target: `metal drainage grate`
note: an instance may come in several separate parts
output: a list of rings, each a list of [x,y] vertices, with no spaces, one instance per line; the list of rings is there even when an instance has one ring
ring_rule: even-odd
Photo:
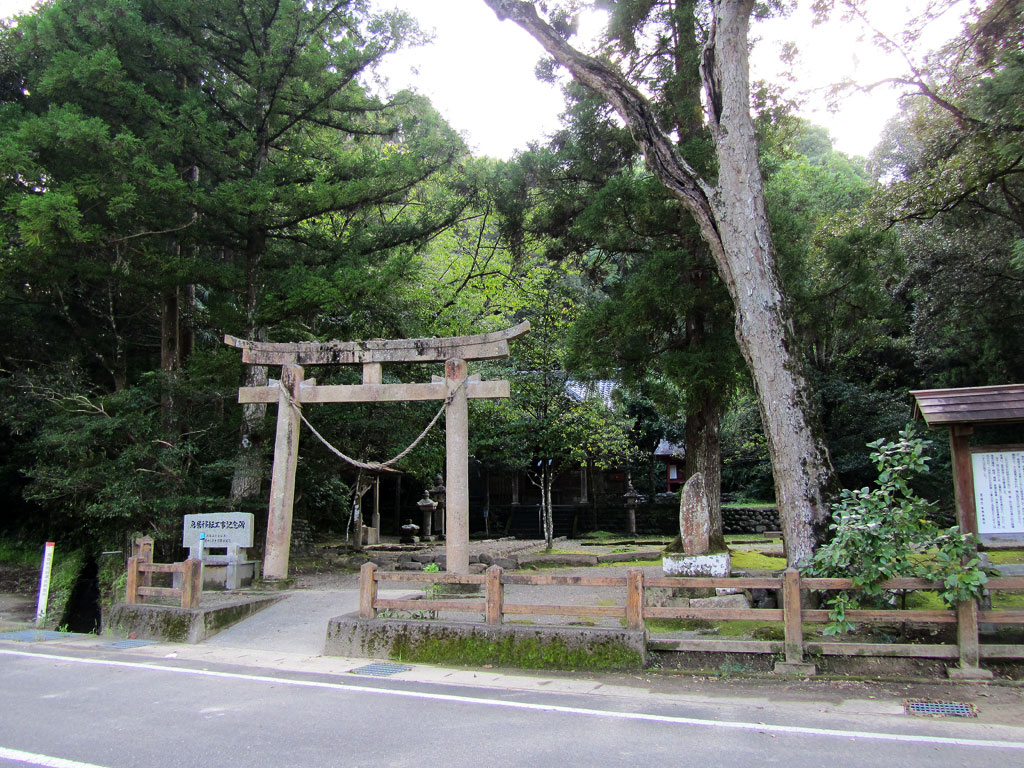
[[[906,701],[907,713],[916,715],[937,716],[976,717],[977,711],[973,704],[958,702],[954,702],[919,700]]]
[[[104,645],[103,647],[119,649],[129,649],[147,646],[149,645],[158,644],[159,641],[149,640],[127,639]]]
[[[402,672],[411,670],[411,667],[397,664],[385,663],[372,663],[361,667],[350,670],[350,673],[355,674],[377,677],[387,677]]]
[[[47,630],[28,629],[10,632],[0,633],[0,640],[11,640],[21,642],[37,642],[64,639],[72,639],[84,636],[79,633],[62,632]]]

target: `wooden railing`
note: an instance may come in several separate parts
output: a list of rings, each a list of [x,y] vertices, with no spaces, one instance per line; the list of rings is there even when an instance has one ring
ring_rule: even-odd
[[[507,615],[523,615],[619,618],[631,630],[645,630],[647,619],[692,619],[712,621],[749,620],[783,622],[784,641],[685,639],[650,643],[653,649],[670,650],[784,654],[787,663],[802,663],[806,654],[856,656],[892,656],[960,659],[961,668],[977,668],[980,659],[1024,658],[1024,645],[979,644],[978,623],[1024,624],[1024,610],[979,610],[974,600],[946,610],[848,610],[845,617],[856,623],[956,624],[957,644],[804,642],[804,624],[829,622],[829,611],[802,607],[802,590],[823,591],[853,589],[852,579],[804,578],[792,567],[779,576],[731,578],[689,577],[646,578],[640,569],[631,569],[626,576],[581,576],[509,573],[494,565],[483,574],[463,575],[417,572],[383,572],[370,562],[362,566],[360,584],[360,619],[374,619],[379,611],[456,612],[480,614],[487,625],[501,625]],[[654,588],[687,589],[727,588],[776,590],[781,608],[723,608],[646,605],[645,590]],[[618,606],[505,603],[506,585],[622,588],[625,592],[625,605]],[[483,586],[482,597],[465,599],[379,599],[378,584],[382,582],[414,583],[425,585],[455,584]],[[942,585],[919,579],[900,578],[883,582],[882,588],[892,590],[939,590]],[[1024,590],[1024,577],[989,578],[988,590]]]
[[[202,562],[196,559],[190,559],[177,563],[152,563],[144,556],[134,556],[128,559],[126,586],[126,602],[131,605],[145,602],[145,597],[159,597],[179,600],[181,608],[197,608],[200,602]],[[154,587],[149,584],[152,573],[165,573],[181,575],[181,587]]]

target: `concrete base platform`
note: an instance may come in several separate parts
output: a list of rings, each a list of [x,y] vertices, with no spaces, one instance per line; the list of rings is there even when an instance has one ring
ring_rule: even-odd
[[[646,640],[644,632],[621,629],[521,625],[505,624],[498,626],[471,623],[410,619],[384,619],[362,620],[355,613],[330,619],[323,655],[374,658],[392,658],[415,662],[508,666],[524,668],[601,669],[642,669],[646,662]]]
[[[981,681],[993,679],[994,675],[992,671],[978,667],[951,667],[947,669],[947,674],[950,680],[970,681],[974,680]]]
[[[775,674],[779,675],[808,677],[816,675],[816,667],[814,663],[792,662],[777,662],[774,667]]]
[[[117,604],[104,618],[103,627],[135,639],[147,639],[171,642],[198,643],[266,608],[280,600],[282,596],[260,596],[194,609],[184,609],[172,606],[143,604]]]

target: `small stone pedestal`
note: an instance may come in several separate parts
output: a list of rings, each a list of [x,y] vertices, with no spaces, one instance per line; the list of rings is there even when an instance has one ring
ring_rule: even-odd
[[[663,573],[668,576],[728,577],[731,572],[731,560],[728,552],[714,554],[696,555],[687,555],[683,553],[671,553],[663,555]]]

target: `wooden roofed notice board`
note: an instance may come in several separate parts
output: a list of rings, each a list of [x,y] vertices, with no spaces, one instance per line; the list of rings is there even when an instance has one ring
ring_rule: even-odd
[[[986,546],[1017,545],[1024,543],[1024,444],[979,446],[969,444],[975,427],[1024,423],[1024,384],[997,386],[917,391],[911,393],[916,399],[916,411],[931,428],[949,427],[956,503],[957,521],[963,531],[975,533]]]

